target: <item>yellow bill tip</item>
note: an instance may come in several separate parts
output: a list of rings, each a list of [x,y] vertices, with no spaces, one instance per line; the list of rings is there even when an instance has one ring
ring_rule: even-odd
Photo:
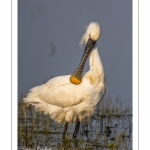
[[[71,76],[70,79],[71,83],[76,84],[76,85],[80,84],[82,80],[77,78],[73,76]]]

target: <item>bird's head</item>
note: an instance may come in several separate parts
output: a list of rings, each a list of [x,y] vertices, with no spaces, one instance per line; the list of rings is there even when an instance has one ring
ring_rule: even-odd
[[[80,43],[81,47],[83,44],[87,44],[88,40],[90,39],[94,41],[97,41],[100,36],[100,28],[99,24],[95,22],[92,22],[88,25],[90,26],[87,26],[84,34],[82,38],[81,39]]]

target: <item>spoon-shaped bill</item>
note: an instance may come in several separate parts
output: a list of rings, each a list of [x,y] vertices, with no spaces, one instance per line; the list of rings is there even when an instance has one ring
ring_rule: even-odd
[[[76,84],[80,84],[82,81],[82,74],[85,64],[86,61],[90,53],[96,42],[97,41],[95,41],[90,38],[89,38],[86,45],[82,58],[77,68],[72,74],[70,78],[71,83]]]

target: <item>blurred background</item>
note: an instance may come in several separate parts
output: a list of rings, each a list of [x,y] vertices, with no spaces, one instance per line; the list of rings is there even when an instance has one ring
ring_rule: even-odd
[[[62,1],[57,1],[48,0],[50,1],[36,0],[19,0],[18,3],[18,96],[22,92],[25,96],[28,92],[28,90],[35,86],[40,85],[44,83],[53,77],[57,76],[70,74],[75,70],[79,63],[84,50],[84,45],[81,49],[79,42],[83,34],[85,29],[84,27],[89,25],[90,22],[98,22],[101,28],[101,37],[97,42],[99,49],[99,53],[104,67],[108,91],[105,97],[109,97],[113,100],[119,99],[132,105],[132,0],[116,0],[110,1],[98,0],[90,1],[92,0],[80,1],[79,0],[73,1],[68,0]],[[87,60],[84,71],[88,71],[89,68]]]

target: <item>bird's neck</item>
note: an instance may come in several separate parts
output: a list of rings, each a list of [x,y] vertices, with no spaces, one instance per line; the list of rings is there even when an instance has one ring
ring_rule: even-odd
[[[95,46],[91,52],[89,59],[89,64],[91,72],[93,70],[95,70],[98,76],[102,75],[104,72],[103,66],[102,63],[98,50],[99,49]]]
[[[86,74],[87,77],[89,78],[90,82],[94,84],[94,85],[103,84],[105,85],[104,69],[103,68],[102,62],[100,58],[99,51],[98,53],[98,48],[95,46],[91,52],[89,59],[89,63],[90,69]]]

